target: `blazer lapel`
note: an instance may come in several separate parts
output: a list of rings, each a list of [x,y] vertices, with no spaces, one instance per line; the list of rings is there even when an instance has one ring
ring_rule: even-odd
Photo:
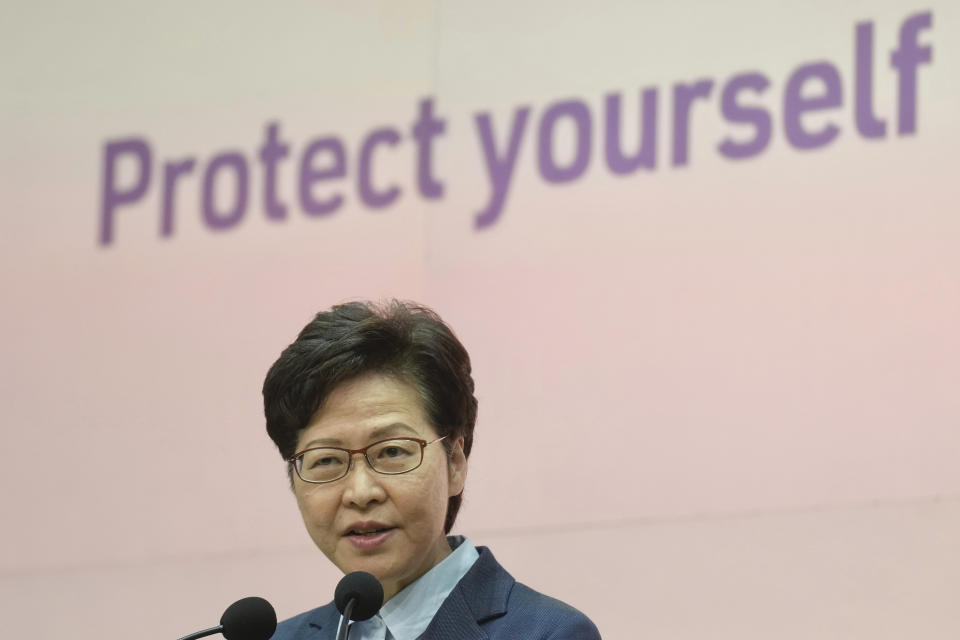
[[[332,639],[336,638],[340,615],[335,607],[332,603],[314,610],[308,617],[302,631],[302,637],[298,635],[297,640],[311,640]]]
[[[459,640],[486,640],[488,636],[481,626],[483,622],[504,615],[507,610],[507,601],[515,580],[500,566],[486,547],[478,547],[480,556],[474,565],[456,586],[447,598],[424,633],[420,636],[420,640],[448,640],[452,638]]]

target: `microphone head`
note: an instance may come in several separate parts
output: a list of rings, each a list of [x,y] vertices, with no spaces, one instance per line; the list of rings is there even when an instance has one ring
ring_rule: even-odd
[[[367,620],[378,612],[383,603],[383,588],[377,579],[369,573],[361,571],[357,571],[346,575],[338,584],[335,591],[335,605],[342,615],[348,603],[352,598],[356,601],[350,619],[358,621]]]
[[[247,597],[233,603],[226,609],[220,620],[222,627],[222,635],[228,640],[269,640],[276,629],[277,621],[275,610],[269,602],[259,597]]]

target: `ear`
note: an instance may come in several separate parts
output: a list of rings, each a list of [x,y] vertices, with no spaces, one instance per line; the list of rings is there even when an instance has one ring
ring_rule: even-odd
[[[454,441],[453,447],[448,455],[448,475],[449,497],[460,495],[464,489],[467,470],[467,460],[463,450],[464,443],[464,439],[461,437]]]

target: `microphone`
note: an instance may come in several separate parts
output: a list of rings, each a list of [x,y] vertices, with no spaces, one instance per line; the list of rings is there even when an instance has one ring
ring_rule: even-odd
[[[269,640],[275,631],[277,624],[276,614],[271,604],[263,598],[257,597],[247,597],[233,603],[225,610],[220,620],[220,625],[185,636],[178,640],[193,640],[218,633],[222,633],[227,640]]]
[[[367,620],[378,612],[383,603],[383,588],[377,579],[369,573],[361,571],[357,571],[346,575],[338,584],[335,591],[335,605],[342,614],[340,628],[337,635],[338,640],[346,640],[349,626],[349,621],[354,620],[358,621]]]

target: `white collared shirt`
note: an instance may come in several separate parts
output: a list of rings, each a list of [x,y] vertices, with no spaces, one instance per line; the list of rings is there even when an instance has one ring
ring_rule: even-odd
[[[452,553],[422,576],[399,592],[384,604],[377,615],[365,621],[352,623],[349,638],[353,640],[415,640],[425,631],[444,601],[456,585],[470,569],[479,557],[477,550],[467,538],[456,536],[449,539],[454,549]]]

